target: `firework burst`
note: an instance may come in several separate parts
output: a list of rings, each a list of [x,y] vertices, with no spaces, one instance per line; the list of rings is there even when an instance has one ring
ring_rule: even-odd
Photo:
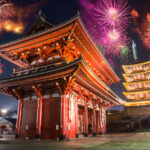
[[[118,31],[114,29],[112,30],[107,33],[108,35],[107,34],[108,38],[112,41],[111,42],[117,41],[120,37],[120,35],[119,31]]]
[[[13,5],[5,0],[0,0],[0,23],[2,23],[7,20],[13,17],[14,15],[14,9]]]
[[[94,42],[99,46],[104,48],[104,52],[106,55],[111,57],[124,55],[128,54],[128,50],[127,45],[129,44],[129,40],[126,35],[126,30],[130,21],[130,8],[128,5],[126,0],[97,0],[93,1],[87,0],[79,0],[82,7],[81,13],[82,19],[84,23],[86,28],[91,36]]]
[[[126,56],[124,55],[128,54],[129,50],[127,46],[130,42],[129,38],[127,38],[127,36],[120,34],[118,38],[117,36],[117,39],[107,42],[104,47],[105,47],[105,52],[107,55],[110,54],[108,55],[112,57],[117,56],[122,56],[120,55]]]
[[[130,7],[128,5],[127,1],[121,0],[98,0],[96,4],[95,13],[95,14],[97,18],[98,23],[101,25],[117,27],[121,28],[126,29],[127,25],[128,27],[129,21]]]
[[[149,12],[146,16],[146,22],[145,20],[146,28],[146,29],[143,34],[142,37],[143,42],[146,47],[150,49],[150,14]]]
[[[8,32],[12,32],[16,34],[19,34],[23,32],[24,28],[23,24],[21,23],[16,23],[12,21],[5,21],[3,25],[3,29]]]
[[[127,44],[129,44],[128,39],[125,35],[125,33],[127,26],[128,26],[130,17],[129,18],[130,12],[130,8],[125,0],[97,0],[96,6],[94,14],[95,18],[97,22],[97,26],[101,27],[101,36],[98,38],[102,39],[100,40],[100,44],[102,44],[105,49],[105,53],[109,54],[111,56],[119,56],[123,55],[122,51],[126,46],[127,48]],[[126,47],[126,51],[128,50]]]

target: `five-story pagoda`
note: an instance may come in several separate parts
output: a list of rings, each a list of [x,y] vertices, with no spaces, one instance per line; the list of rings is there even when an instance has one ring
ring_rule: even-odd
[[[125,103],[125,106],[135,106],[150,105],[150,62],[148,61],[149,62],[142,63],[131,65],[123,66],[123,68],[125,72],[123,75],[125,79],[126,83],[123,83],[124,87],[126,88],[127,92],[123,92],[127,99],[132,100],[129,102]]]

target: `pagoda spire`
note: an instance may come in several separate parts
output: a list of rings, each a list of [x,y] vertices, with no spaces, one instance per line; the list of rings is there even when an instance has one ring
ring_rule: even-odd
[[[47,18],[47,17],[43,11],[41,10],[39,10],[39,12],[37,16],[35,21],[27,33],[26,36],[37,33],[52,27],[56,25],[56,23]]]
[[[45,21],[46,19],[47,18],[45,13],[40,9],[38,15],[39,18]]]

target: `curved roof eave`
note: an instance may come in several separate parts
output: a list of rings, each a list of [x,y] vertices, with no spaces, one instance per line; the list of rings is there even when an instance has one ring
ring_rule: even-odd
[[[98,48],[93,41],[85,28],[81,19],[79,16],[76,16],[62,23],[48,29],[42,31],[38,33],[27,36],[14,41],[9,42],[5,44],[2,44],[0,47],[0,52],[1,52],[7,48],[20,43],[26,41],[30,41],[28,40],[35,38],[33,37],[41,36],[50,32],[52,32],[59,29],[64,27],[65,26],[75,22],[76,21],[78,21],[81,26],[83,29],[85,35],[88,39],[92,45],[97,51],[103,59],[106,64],[107,67],[110,72],[115,78],[114,83],[117,82],[121,81],[120,80],[120,79],[116,74],[105,58]]]

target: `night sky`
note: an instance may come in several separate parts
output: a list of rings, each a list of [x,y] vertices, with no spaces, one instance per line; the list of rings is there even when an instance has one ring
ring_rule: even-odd
[[[36,19],[36,17],[39,11],[40,10],[45,11],[44,12],[49,19],[57,23],[60,23],[65,21],[71,18],[77,14],[77,12],[80,8],[80,7],[77,0],[14,0],[12,1],[14,5],[19,11],[20,9],[21,19],[22,21],[25,26],[25,28],[24,33],[20,34],[20,35],[9,32],[11,33],[9,33],[5,31],[1,31],[0,36],[0,44],[9,42],[19,38],[23,36],[26,31],[28,31]],[[137,25],[134,25],[132,21],[130,26],[128,29],[128,34],[132,40],[133,39],[136,42],[139,60],[139,62],[144,62],[142,61],[150,60],[150,49],[149,49],[144,46],[139,34],[135,31],[135,28],[139,27],[142,31],[142,24],[144,24],[144,21],[147,13],[150,13],[150,0],[129,0],[129,5],[130,3],[131,7],[137,10],[139,14],[139,17],[137,21]],[[126,91],[125,90],[122,85],[123,80],[122,75],[123,71],[121,67],[121,64],[129,64],[134,63],[132,56],[132,53],[130,53],[129,57],[123,60],[122,59],[114,58],[114,62],[115,64],[116,65],[112,66],[117,74],[121,79],[120,83],[115,84],[111,86],[112,90],[122,98],[125,99],[123,95],[122,96],[122,91]],[[6,96],[4,95],[0,95],[0,108],[5,108],[9,110],[16,110],[17,108],[17,100],[11,97]],[[1,62],[5,65],[2,68],[4,73],[0,74],[0,79],[3,79],[11,76],[12,69],[17,66],[12,64],[1,58]]]

